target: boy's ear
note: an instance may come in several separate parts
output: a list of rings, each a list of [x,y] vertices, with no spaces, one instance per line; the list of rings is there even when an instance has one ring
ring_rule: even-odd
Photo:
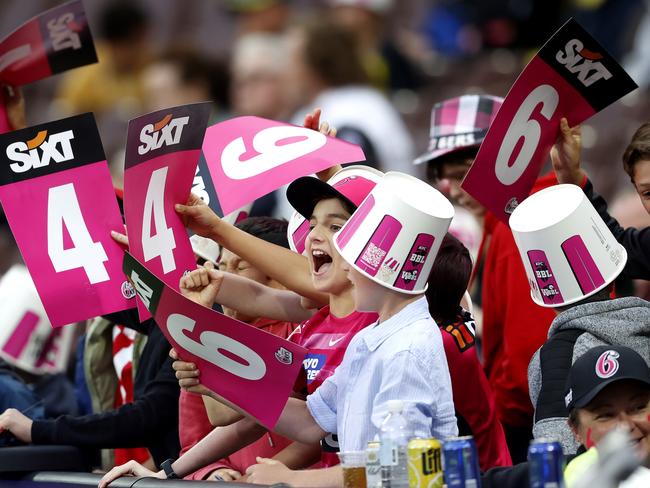
[[[585,440],[582,435],[580,431],[579,424],[579,412],[575,412],[567,419],[567,423],[576,441],[582,445],[585,445]]]

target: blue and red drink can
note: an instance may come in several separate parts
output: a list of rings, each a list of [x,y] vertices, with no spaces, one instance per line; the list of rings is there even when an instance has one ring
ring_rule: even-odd
[[[564,455],[560,443],[551,439],[540,438],[531,441],[528,451],[528,456],[530,483],[530,488],[564,488],[565,486],[563,473],[565,465]]]
[[[447,439],[443,444],[443,469],[445,481],[448,488],[481,488],[480,471],[476,446],[472,436],[466,436]]]

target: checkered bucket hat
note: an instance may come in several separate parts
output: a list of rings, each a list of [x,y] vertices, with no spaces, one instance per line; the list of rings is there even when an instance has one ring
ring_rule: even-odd
[[[414,165],[430,162],[446,154],[471,147],[478,147],[485,137],[490,126],[503,102],[503,98],[487,95],[465,95],[437,103],[433,106],[431,116],[430,141],[429,146],[426,152],[414,160]]]

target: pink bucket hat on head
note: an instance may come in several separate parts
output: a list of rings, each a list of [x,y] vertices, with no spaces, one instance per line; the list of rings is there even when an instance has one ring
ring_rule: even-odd
[[[479,146],[485,137],[490,126],[503,102],[502,98],[489,95],[464,95],[437,103],[433,106],[431,114],[430,143],[426,152],[414,160],[415,165],[431,162],[444,155],[461,150]]]

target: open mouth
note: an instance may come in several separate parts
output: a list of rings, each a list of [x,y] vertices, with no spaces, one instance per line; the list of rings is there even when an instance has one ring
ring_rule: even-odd
[[[316,275],[320,275],[326,273],[332,265],[332,260],[331,256],[324,251],[320,249],[312,249],[312,258],[314,273]]]

